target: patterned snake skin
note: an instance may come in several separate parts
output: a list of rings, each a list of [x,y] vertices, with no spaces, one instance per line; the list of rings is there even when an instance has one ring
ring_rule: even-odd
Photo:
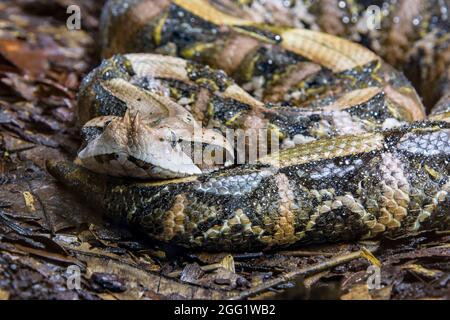
[[[294,244],[344,241],[408,234],[423,230],[448,228],[450,207],[450,122],[449,21],[446,15],[448,4],[443,1],[416,2],[406,11],[404,1],[380,2],[384,17],[380,26],[389,32],[364,29],[358,21],[364,18],[365,1],[321,1],[311,4],[307,1],[157,0],[109,0],[103,10],[101,32],[103,62],[85,78],[80,88],[78,110],[83,143],[75,163],[49,162],[47,166],[50,173],[116,221],[124,221],[155,239],[195,249],[236,251],[278,248]],[[270,153],[253,162],[240,156],[250,150],[249,135],[260,131],[266,134],[256,137],[256,142],[265,142]],[[404,70],[425,98],[426,108],[407,78],[389,64]],[[200,149],[204,158],[199,163],[190,149]],[[239,151],[235,144],[241,137],[245,148]],[[360,42],[371,50],[344,37]],[[426,109],[431,110],[426,121]]]

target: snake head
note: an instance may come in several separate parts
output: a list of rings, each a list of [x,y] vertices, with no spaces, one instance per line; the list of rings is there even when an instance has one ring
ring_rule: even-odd
[[[98,135],[90,138],[83,149],[79,152],[77,162],[83,166],[95,172],[108,174],[114,176],[129,176],[139,178],[168,178],[201,173],[200,169],[193,162],[178,146],[171,143],[166,130],[152,128],[144,124],[140,119],[139,113],[132,115],[128,112],[122,117],[108,116],[101,119],[96,118],[84,125],[84,132],[95,126]]]
[[[138,178],[145,178],[160,179],[182,177],[190,175],[198,175],[215,167],[214,159],[198,157],[198,152],[204,153],[205,145],[214,150],[222,151],[228,158],[232,157],[232,149],[223,136],[213,130],[190,127],[178,118],[167,118],[160,122],[158,126],[154,126],[153,119],[142,119],[139,112],[134,113],[127,111],[123,117],[113,116],[97,117],[86,123],[82,130],[84,139],[84,145],[78,154],[77,163],[93,171],[119,177],[124,176]]]
[[[123,176],[139,178],[174,178],[200,174],[231,164],[234,159],[234,149],[222,135],[214,130],[203,128],[188,110],[159,92],[144,89],[120,78],[104,79],[99,83],[107,97],[113,97],[126,107],[123,118],[118,111],[108,115],[101,112],[94,114],[94,118],[85,123],[82,130],[84,144],[78,155],[77,163],[96,172],[117,176]],[[81,104],[81,107],[90,109],[89,105]]]

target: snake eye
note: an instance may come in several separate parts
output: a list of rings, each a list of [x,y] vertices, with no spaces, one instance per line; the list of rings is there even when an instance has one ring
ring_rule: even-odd
[[[114,69],[112,67],[108,67],[106,68],[102,71],[101,76],[103,79],[104,80],[108,80],[112,78],[113,78],[114,73]]]

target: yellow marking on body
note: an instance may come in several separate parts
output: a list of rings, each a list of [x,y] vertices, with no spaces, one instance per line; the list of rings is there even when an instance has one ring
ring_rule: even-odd
[[[365,208],[360,199],[356,198],[351,194],[347,194],[343,196],[338,196],[333,199],[328,207],[332,210],[344,208],[351,212],[359,215],[360,219],[369,229],[369,232],[362,238],[370,238],[375,234],[380,232],[385,231],[385,226],[378,222],[373,214],[367,212]]]
[[[264,157],[259,160],[260,163],[276,166],[283,167],[308,163],[321,160],[330,159],[352,155],[361,154],[383,149],[384,145],[384,139],[383,135],[375,133],[367,133],[356,136],[342,136],[331,139],[327,139],[319,140],[304,144],[298,145],[292,148],[285,149],[273,154]]]
[[[365,64],[374,60],[379,60],[379,57],[369,50],[358,44],[333,36],[314,31],[302,29],[285,29],[279,34],[282,39],[281,47],[308,58],[311,60],[329,68],[336,72],[342,71],[353,68],[357,66]],[[222,12],[213,7],[206,0],[174,0],[173,2],[179,6],[209,22],[219,25],[227,25],[236,27],[235,30],[267,42],[271,40],[260,35],[240,29],[236,30],[239,26],[246,26],[255,24],[251,21],[233,17]]]
[[[183,59],[175,57],[155,54],[146,53],[144,54],[126,54],[125,57],[131,62],[133,71],[135,72],[138,77],[149,76],[155,78],[173,79],[185,82],[190,82],[186,69],[187,65],[187,61]]]
[[[184,195],[178,195],[174,196],[176,197],[172,206],[169,210],[165,212],[163,219],[162,225],[164,230],[159,238],[165,241],[170,241],[175,235],[184,233],[185,231],[184,225],[185,217],[185,213],[184,213],[186,198]]]
[[[435,180],[436,180],[440,179],[441,175],[440,173],[431,167],[425,164],[424,166],[424,170]]]
[[[264,104],[250,95],[240,87],[235,84],[233,84],[228,87],[227,88],[222,94],[224,98],[230,98],[238,101],[248,105],[252,107],[256,107],[256,108],[265,106],[264,105]]]
[[[260,56],[257,52],[249,58],[246,57],[241,64],[238,70],[239,70],[239,74],[241,79],[241,81],[246,82],[251,80],[253,76],[255,67],[255,64],[258,60]]]
[[[268,124],[268,128],[271,137],[274,136],[280,140],[284,139],[285,137],[285,136],[282,132],[279,127],[274,124],[270,123]]]
[[[170,0],[146,0],[129,6],[121,15],[111,17],[113,12],[108,12],[110,18],[106,25],[107,32],[117,32],[118,34],[112,38],[110,43],[104,48],[103,57],[107,58],[113,55],[126,50],[128,42],[142,28],[154,19],[162,11],[167,9],[170,4]]]
[[[231,126],[233,123],[234,122],[243,114],[243,111],[240,111],[238,112],[232,117],[225,122],[225,123],[227,126]]]
[[[317,206],[315,209],[314,213],[310,214],[308,222],[305,225],[305,231],[303,232],[308,232],[314,229],[316,222],[320,215],[324,214],[332,210],[332,201],[324,201],[324,202]],[[309,195],[314,197],[317,201],[321,202],[322,201],[322,197],[320,191],[315,189],[310,189],[312,190],[308,190]],[[334,195],[333,193],[329,193],[331,199],[334,199]]]
[[[342,96],[337,100],[331,104],[323,108],[324,111],[330,111],[343,110],[353,106],[359,105],[367,102],[382,91],[382,89],[378,87],[369,87],[367,88],[354,90],[347,93]]]
[[[197,181],[198,177],[196,176],[188,176],[188,177],[172,179],[156,181],[140,182],[133,184],[133,186],[139,186],[148,187],[161,186],[173,184],[186,183]]]
[[[378,200],[380,214],[377,221],[389,229],[399,228],[403,219],[407,216],[410,199],[410,187],[408,179],[405,175],[402,163],[391,154],[387,153],[382,155],[382,162],[380,166],[380,171],[383,179],[379,182],[380,196]]]
[[[187,48],[186,48],[181,51],[181,56],[186,59],[191,59],[196,56],[199,52],[201,52],[205,50],[212,49],[216,47],[216,43],[197,43]]]
[[[212,91],[218,91],[219,89],[218,85],[217,84],[214,80],[206,78],[200,78],[196,80],[195,79],[195,83],[202,85],[208,86],[214,90]]]
[[[379,60],[379,57],[369,50],[358,44],[330,35],[314,31],[303,29],[289,29],[279,34],[282,38],[281,46],[286,49],[303,56],[336,72],[342,71],[366,64],[374,60]]]
[[[435,121],[443,121],[450,122],[450,111],[448,112],[446,112],[437,114],[433,114],[429,116],[429,119]]]
[[[382,65],[381,60],[377,60],[377,62],[374,67],[371,73],[371,75],[372,79],[373,79],[379,83],[383,83],[384,82],[382,78],[378,75],[378,71],[381,69]]]
[[[248,30],[241,28],[238,26],[233,26],[232,29],[236,32],[245,35],[250,36],[258,40],[266,43],[277,44],[277,42],[276,41],[266,37],[266,36],[259,34],[253,31]],[[262,32],[265,29],[261,29]]]
[[[289,183],[289,180],[285,174],[278,174],[274,177],[278,192],[279,197],[278,216],[274,220],[274,234],[271,242],[276,245],[292,244],[297,241],[295,234],[295,201],[294,203],[295,197],[293,191]]]
[[[425,109],[417,95],[414,91],[409,94],[401,93],[398,88],[394,88],[390,85],[385,85],[383,89],[388,99],[392,101],[396,106],[395,108],[400,112],[402,116],[401,118],[407,121],[415,121],[424,119],[426,115],[425,113]]]
[[[209,239],[216,239],[222,236],[228,236],[232,232],[232,228],[238,225],[241,225],[240,232],[242,234],[246,234],[248,235],[253,234],[256,236],[258,236],[264,232],[261,228],[257,227],[253,227],[251,221],[242,209],[237,209],[232,217],[224,221],[220,224],[216,224],[208,229],[203,234],[204,238]]]
[[[159,46],[161,42],[161,38],[162,30],[168,16],[168,11],[165,11],[163,15],[158,21],[153,31],[153,38],[155,42],[156,45]]]

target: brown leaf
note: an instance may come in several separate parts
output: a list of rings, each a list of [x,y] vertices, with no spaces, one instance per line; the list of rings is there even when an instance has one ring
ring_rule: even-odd
[[[373,299],[378,300],[389,300],[391,296],[393,286],[391,285],[387,286],[386,286],[377,290],[374,290],[370,291],[370,293]]]
[[[3,73],[0,78],[2,83],[13,89],[17,94],[23,98],[28,101],[35,101],[35,96],[36,88],[31,82],[16,74],[12,73]]]
[[[192,283],[196,283],[197,280],[204,275],[205,272],[203,271],[197,263],[192,263],[194,264],[190,264],[186,265],[181,274],[180,279],[182,281]]]
[[[392,290],[392,285],[388,286],[378,289],[369,290],[367,284],[357,284],[350,289],[349,292],[341,296],[341,300],[386,300],[390,299]]]
[[[10,295],[9,292],[4,290],[0,289],[0,300],[8,300]]]
[[[31,48],[29,44],[23,41],[11,39],[0,39],[0,53],[3,57],[9,61],[24,72],[29,74],[33,76],[38,76],[43,74],[48,68],[48,62],[43,50],[35,48]]]
[[[72,257],[68,256],[64,256],[60,254],[56,253],[48,252],[50,251],[23,246],[19,244],[15,244],[16,247],[20,250],[29,254],[47,259],[56,262],[72,265],[77,265],[83,267],[82,263],[76,259]]]
[[[72,249],[73,253],[82,261],[86,262],[88,266],[88,272],[95,272],[112,273],[117,275],[125,281],[128,287],[135,287],[142,286],[153,295],[160,295],[165,298],[178,297],[183,297],[186,299],[222,299],[229,298],[236,295],[231,292],[226,292],[218,290],[208,289],[188,284],[162,276],[156,273],[147,271],[122,259],[115,258],[108,254],[101,254],[97,251],[79,251],[79,246]]]
[[[367,284],[358,284],[351,288],[348,293],[345,294],[341,296],[341,300],[372,300],[372,297],[369,292]]]

